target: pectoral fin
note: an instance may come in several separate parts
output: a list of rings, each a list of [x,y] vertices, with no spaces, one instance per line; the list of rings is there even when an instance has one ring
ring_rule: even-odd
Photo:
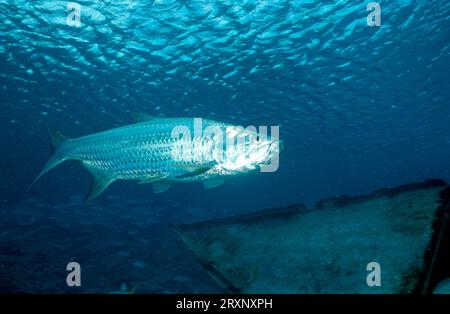
[[[101,194],[111,183],[115,181],[115,179],[111,178],[105,174],[91,167],[86,163],[84,162],[83,164],[90,173],[91,173],[92,177],[92,182],[91,187],[86,197],[85,196],[85,201],[87,202],[93,199]]]
[[[207,189],[215,188],[215,187],[219,186],[224,183],[225,180],[223,179],[211,179],[203,181],[204,188]]]
[[[185,164],[178,164],[174,166],[181,168],[186,171],[186,173],[176,177],[179,178],[183,178],[200,175],[208,171],[216,165],[216,163],[210,163],[206,164],[199,165]]]

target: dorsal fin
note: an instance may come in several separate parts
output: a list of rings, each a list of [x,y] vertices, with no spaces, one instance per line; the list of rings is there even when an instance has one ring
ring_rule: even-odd
[[[131,117],[134,123],[138,123],[151,121],[155,119],[157,119],[157,117],[151,115],[144,112],[133,112],[135,113],[131,113]]]
[[[39,174],[33,182],[32,185],[42,176],[53,168],[55,167],[69,158],[63,155],[56,152],[57,148],[66,141],[70,139],[62,134],[62,133],[46,123],[45,124],[49,136],[52,153],[53,154],[47,162],[46,164]]]
[[[69,139],[65,136],[58,130],[46,123],[45,124],[47,128],[51,146],[53,152],[54,151],[65,141]]]

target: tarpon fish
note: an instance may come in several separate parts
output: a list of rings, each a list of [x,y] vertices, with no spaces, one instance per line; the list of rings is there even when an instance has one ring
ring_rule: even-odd
[[[92,175],[92,185],[85,201],[90,200],[98,196],[112,183],[117,180],[134,180],[140,183],[152,183],[155,193],[165,192],[173,182],[193,182],[202,181],[206,189],[220,185],[226,177],[253,171],[271,163],[278,156],[280,149],[280,142],[278,138],[263,136],[251,130],[217,121],[195,118],[166,118],[152,117],[145,114],[137,114],[133,116],[136,123],[77,138],[68,138],[54,128],[47,126],[53,153],[49,160],[33,183],[54,167],[67,160],[79,160]],[[230,139],[236,143],[241,139],[246,139],[245,145],[228,145],[234,149],[226,147]]]

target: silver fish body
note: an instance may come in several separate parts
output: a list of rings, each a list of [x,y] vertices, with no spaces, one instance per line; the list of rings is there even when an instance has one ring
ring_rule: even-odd
[[[153,183],[155,192],[163,192],[174,182],[189,182],[204,181],[206,187],[213,187],[222,183],[222,178],[248,172],[256,169],[262,164],[269,162],[274,155],[279,153],[279,140],[257,139],[258,134],[233,125],[208,119],[188,118],[152,118],[146,117],[145,121],[97,133],[72,139],[67,138],[57,131],[49,128],[50,139],[55,152],[36,180],[46,172],[65,160],[78,160],[93,174],[93,184],[87,199],[91,199],[97,196],[116,180],[135,180],[144,183]],[[227,149],[228,140],[237,144],[239,138],[246,141],[245,145]]]

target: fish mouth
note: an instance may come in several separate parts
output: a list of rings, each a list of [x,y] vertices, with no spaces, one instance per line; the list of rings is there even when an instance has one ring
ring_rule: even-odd
[[[285,146],[284,141],[280,140],[278,140],[279,144],[279,146],[278,144],[279,150],[280,152],[284,150],[285,148]]]
[[[272,141],[270,146],[271,150],[273,147],[274,151],[278,151],[279,153],[285,149],[285,146],[284,141],[283,141],[279,139],[276,139]],[[271,146],[274,145],[276,146]]]

